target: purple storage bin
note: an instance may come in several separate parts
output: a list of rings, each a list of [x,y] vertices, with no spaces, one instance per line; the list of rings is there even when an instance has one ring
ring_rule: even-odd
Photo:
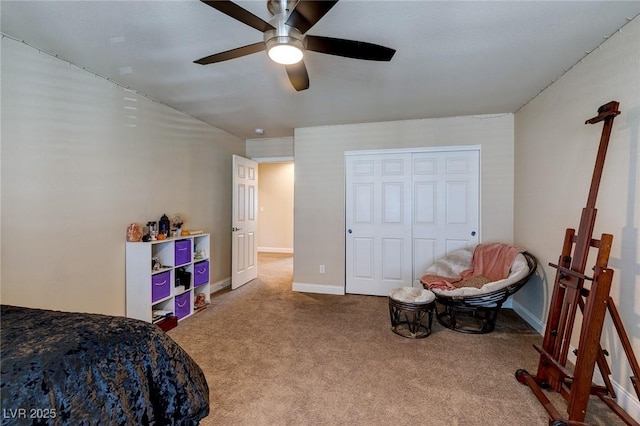
[[[175,297],[175,308],[174,315],[179,319],[183,318],[189,315],[191,306],[190,305],[190,291],[187,292]]]
[[[152,276],[151,282],[152,290],[152,303],[163,298],[167,297],[171,294],[170,271],[166,271]]]
[[[179,240],[175,242],[175,266],[186,264],[191,262],[191,240]]]
[[[209,261],[205,261],[194,264],[194,287],[200,286],[209,282]]]

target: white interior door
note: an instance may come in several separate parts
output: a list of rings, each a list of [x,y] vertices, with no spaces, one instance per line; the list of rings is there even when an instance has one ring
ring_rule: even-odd
[[[356,154],[345,156],[346,292],[351,293],[386,296],[392,288],[404,286],[420,286],[419,278],[433,261],[455,249],[477,244],[479,240],[479,150],[453,150],[444,151]]]
[[[233,190],[232,201],[232,267],[231,288],[235,289],[257,277],[257,208],[258,186],[258,163],[233,154],[232,179]]]
[[[411,248],[411,154],[391,154],[379,155],[346,156],[346,222],[347,226],[346,243],[346,292],[351,293],[386,296],[391,288],[412,285]]]

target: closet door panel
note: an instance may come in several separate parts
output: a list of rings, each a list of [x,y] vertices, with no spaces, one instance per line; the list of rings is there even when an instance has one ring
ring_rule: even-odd
[[[411,209],[410,154],[392,154],[388,155],[365,154],[345,157],[346,182],[345,187],[345,206],[346,292],[351,293],[386,296],[392,288],[412,285]]]
[[[455,250],[477,244],[479,240],[479,152],[474,150],[468,151],[450,151],[415,153],[412,158],[413,162],[412,184],[414,188],[413,201],[414,208],[412,234],[414,250],[413,257],[414,275],[413,280],[414,286],[421,286],[419,280],[425,269],[437,259]],[[425,240],[430,242],[429,251],[425,247]]]

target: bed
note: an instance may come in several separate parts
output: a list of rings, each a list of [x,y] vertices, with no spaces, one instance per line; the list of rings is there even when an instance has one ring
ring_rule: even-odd
[[[1,377],[2,425],[40,424],[47,425],[196,425],[209,413],[209,389],[203,372],[193,359],[163,331],[155,325],[133,319],[95,314],[73,313],[0,305]]]

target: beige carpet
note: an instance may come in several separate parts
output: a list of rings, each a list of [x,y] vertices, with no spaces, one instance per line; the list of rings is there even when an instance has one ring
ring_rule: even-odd
[[[393,333],[390,328],[387,298],[381,297],[350,295],[338,296],[292,292],[292,259],[290,255],[260,254],[260,277],[235,291],[225,291],[213,298],[210,308],[182,322],[169,333],[198,363],[205,372],[210,389],[211,413],[201,424],[210,425],[548,425],[547,414],[528,387],[517,382],[513,374],[519,367],[535,373],[539,359],[531,344],[541,342],[542,337],[510,310],[501,315],[495,332],[484,335],[468,335],[446,329],[435,323],[433,335],[421,340],[405,339]],[[588,422],[601,425],[623,424],[598,399],[590,403]],[[562,413],[567,405],[555,405]]]

